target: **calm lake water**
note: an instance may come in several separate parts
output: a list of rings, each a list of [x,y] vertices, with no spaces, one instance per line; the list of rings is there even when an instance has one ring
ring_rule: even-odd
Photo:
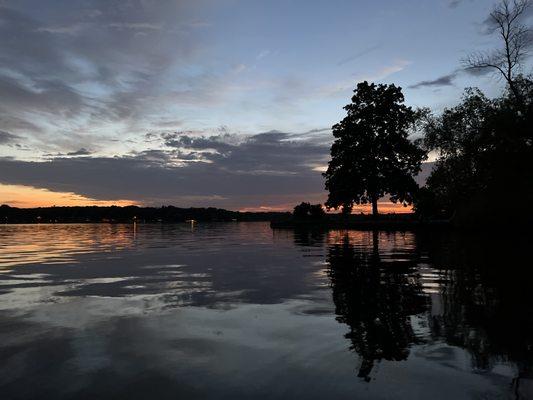
[[[531,275],[530,239],[508,232],[487,232],[481,237],[439,233],[337,231],[317,232],[272,231],[267,223],[222,223],[190,225],[0,225],[0,399],[242,399],[533,399],[533,283]]]

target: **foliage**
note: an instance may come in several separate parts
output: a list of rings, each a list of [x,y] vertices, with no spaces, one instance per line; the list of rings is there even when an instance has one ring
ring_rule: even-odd
[[[515,82],[515,90],[519,90],[520,102],[516,100],[516,95],[511,89],[500,98],[490,100],[477,89],[467,89],[461,103],[453,108],[447,109],[439,117],[430,117],[426,118],[424,145],[428,151],[436,151],[439,155],[434,169],[427,181],[427,186],[420,194],[415,204],[415,210],[424,217],[455,217],[463,224],[478,224],[482,222],[502,222],[502,213],[509,219],[518,218],[525,210],[521,208],[522,201],[530,201],[532,197],[533,124],[532,112],[533,106],[533,81],[520,76]],[[506,201],[506,207],[501,207],[502,201]]]
[[[327,171],[324,175],[326,179],[326,188],[329,192],[326,207],[337,209],[342,207],[344,213],[349,213],[355,204],[373,203],[373,213],[377,215],[377,200],[385,194],[389,194],[393,202],[411,203],[418,187],[412,177],[419,172],[421,162],[425,157],[425,152],[415,143],[409,140],[408,136],[424,112],[415,110],[403,104],[405,99],[399,86],[369,83],[365,81],[357,85],[350,104],[346,105],[347,116],[340,122],[332,127],[335,140],[331,148],[331,159]]]
[[[415,211],[424,218],[453,217],[458,225],[477,225],[490,223],[527,224],[532,221],[532,214],[528,209],[533,197],[533,80],[520,74],[531,40],[530,29],[523,24],[523,17],[532,4],[530,0],[503,0],[493,10],[486,21],[492,33],[496,33],[500,40],[500,47],[488,52],[472,54],[464,61],[467,67],[472,69],[494,69],[505,81],[507,89],[503,95],[491,101],[478,89],[467,89],[461,103],[455,107],[445,110],[441,116],[426,118],[424,145],[428,151],[436,151],[439,155],[434,170],[428,179],[426,187],[420,192],[415,205]]]
[[[321,204],[312,205],[306,202],[303,202],[298,205],[294,207],[293,216],[295,219],[302,220],[310,220],[308,219],[316,220],[321,219],[325,216],[325,212]]]

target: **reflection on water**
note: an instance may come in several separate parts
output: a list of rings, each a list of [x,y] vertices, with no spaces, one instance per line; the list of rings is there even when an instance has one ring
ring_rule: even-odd
[[[383,260],[380,251],[380,233],[374,232],[370,235],[359,232],[347,232],[340,241],[337,236],[330,242],[327,259],[332,287],[333,298],[336,308],[337,320],[348,325],[350,330],[345,336],[353,343],[350,348],[358,353],[362,360],[358,375],[368,380],[375,361],[380,359],[400,361],[408,358],[410,345],[421,342],[415,331],[411,318],[424,312],[427,308],[428,300],[423,294],[414,261],[397,253],[400,247],[404,252],[409,241],[404,238],[399,245],[395,240],[391,242],[385,239],[383,253],[388,254]],[[391,251],[395,257],[390,257]]]
[[[191,225],[28,225],[0,226],[0,394],[6,399],[51,398],[424,398],[533,398],[533,323],[531,283],[527,253],[529,238],[430,233],[335,231],[273,231],[264,223],[222,223]]]
[[[0,268],[32,263],[64,263],[75,262],[75,255],[100,251],[111,252],[129,247],[133,244],[135,237],[135,231],[132,226],[107,224],[103,225],[95,225],[91,224],[83,225],[44,225],[39,224],[35,225],[4,225],[0,230]]]

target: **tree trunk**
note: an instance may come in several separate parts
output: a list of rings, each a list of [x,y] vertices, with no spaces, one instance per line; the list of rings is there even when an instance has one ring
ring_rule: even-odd
[[[377,197],[372,197],[372,212],[373,218],[377,218],[378,216],[378,206],[377,201],[378,201]]]
[[[379,233],[377,230],[373,230],[372,235],[373,252],[373,256],[377,258],[379,257]]]

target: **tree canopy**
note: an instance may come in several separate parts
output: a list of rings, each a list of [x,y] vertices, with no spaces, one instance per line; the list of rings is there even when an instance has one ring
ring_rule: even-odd
[[[457,106],[446,109],[440,116],[428,116],[424,128],[425,134],[423,142],[426,150],[438,154],[436,165],[416,200],[415,211],[420,215],[427,218],[445,217],[452,218],[457,225],[472,226],[494,223],[528,224],[532,219],[532,213],[527,209],[533,200],[533,79],[521,74],[527,48],[531,43],[530,29],[522,24],[522,17],[531,5],[531,0],[504,0],[493,9],[487,20],[501,39],[500,48],[484,53],[475,53],[466,60],[467,67],[474,68],[492,69],[505,79],[506,90],[499,98],[489,99],[478,89],[466,89],[463,99]]]
[[[410,204],[418,187],[413,177],[420,171],[420,165],[425,157],[425,152],[414,142],[407,138],[423,113],[405,105],[401,88],[394,85],[369,83],[365,81],[358,84],[350,103],[343,108],[347,111],[347,116],[333,127],[334,142],[331,148],[331,160],[325,173],[326,185],[329,195],[326,206],[335,209],[342,208],[343,212],[349,213],[355,204],[364,204],[371,203],[374,216],[378,213],[377,200],[388,193],[392,202]]]
[[[467,89],[460,104],[446,110],[439,116],[427,118],[425,129],[424,145],[428,151],[434,151],[439,154],[435,166],[415,204],[415,210],[421,215],[428,218],[442,217],[455,218],[459,225],[475,225],[497,222],[524,220],[524,215],[531,215],[522,204],[533,202],[533,169],[531,164],[533,157],[533,116],[531,112],[533,101],[533,82],[524,78],[515,81],[515,90],[519,91],[521,105],[517,105],[515,92],[510,90],[500,98],[488,99],[479,89]],[[528,112],[523,112],[524,107]]]
[[[323,209],[321,204],[315,204],[313,205],[307,202],[303,202],[298,205],[294,207],[293,214],[293,218],[300,220],[308,220],[312,219],[314,220],[318,220],[324,217],[325,213]]]

